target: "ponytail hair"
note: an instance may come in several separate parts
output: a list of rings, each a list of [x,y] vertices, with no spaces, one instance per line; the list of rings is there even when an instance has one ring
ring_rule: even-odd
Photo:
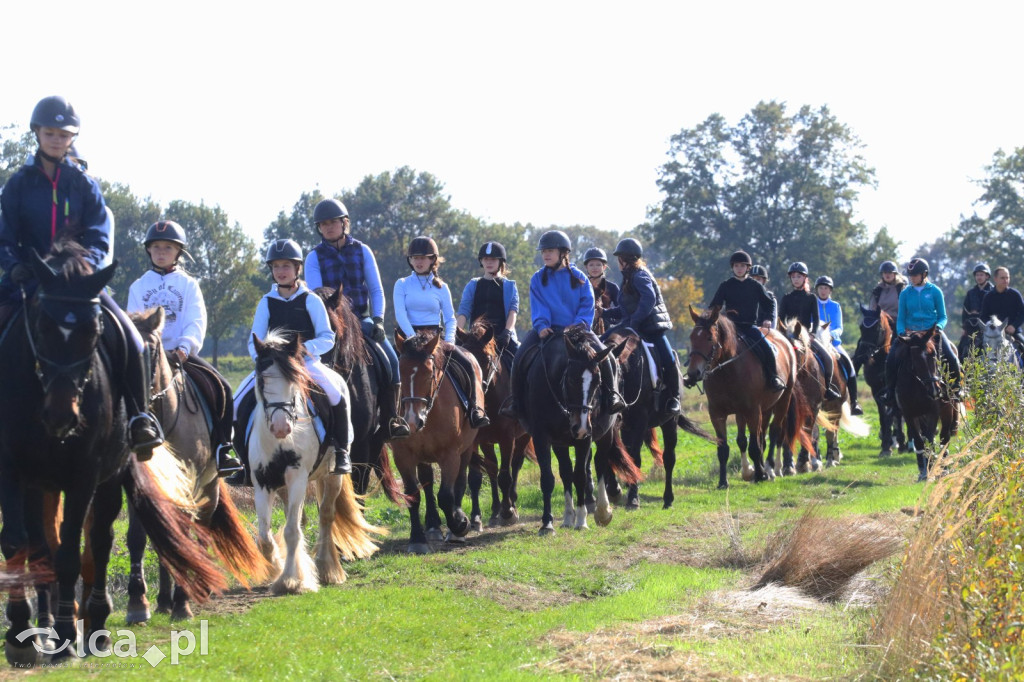
[[[569,257],[569,250],[564,248],[560,248],[560,263],[559,267],[569,270],[570,266]],[[545,265],[542,269],[541,281],[543,286],[547,286],[549,273],[555,271]],[[574,276],[570,273],[570,285],[571,289],[575,289],[582,285],[584,282]]]
[[[440,257],[436,257],[433,262],[430,271],[433,276],[432,283],[436,288],[441,289],[444,283],[444,282],[438,273],[439,266],[442,259]]]

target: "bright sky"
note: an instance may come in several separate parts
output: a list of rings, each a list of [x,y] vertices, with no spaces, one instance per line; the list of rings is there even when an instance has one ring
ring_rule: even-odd
[[[655,182],[672,135],[718,111],[734,124],[761,99],[785,100],[791,109],[825,104],[867,144],[862,153],[876,169],[879,189],[863,194],[858,214],[873,231],[885,224],[903,244],[903,258],[972,212],[980,179],[995,150],[1023,146],[1020,38],[1024,4],[1017,2],[642,2],[620,3],[580,2],[289,2],[279,4],[206,1],[58,3],[6,3],[2,9],[5,63],[1,73],[0,124],[26,124],[35,102],[50,93],[68,96],[84,121],[78,147],[94,173],[164,203],[175,199],[218,204],[255,237],[303,191],[318,187],[327,195],[356,186],[363,177],[405,165],[432,173],[444,183],[454,206],[487,220],[627,229],[645,220],[646,208],[660,199]]]

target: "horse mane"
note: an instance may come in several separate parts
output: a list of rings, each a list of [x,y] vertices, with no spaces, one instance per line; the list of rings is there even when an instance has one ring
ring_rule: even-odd
[[[420,330],[415,335],[406,339],[402,348],[402,355],[407,357],[415,362],[424,362],[429,359],[438,357],[438,355],[453,348],[452,344],[446,342],[443,338],[439,338],[437,344],[432,353],[426,348],[437,335],[434,331]]]
[[[883,331],[883,342],[882,347],[885,353],[889,353],[891,349],[891,344],[893,336],[892,319],[888,313],[882,310],[879,310],[879,323]]]
[[[328,287],[319,287],[314,291],[324,302],[331,327],[335,332],[335,364],[345,371],[349,371],[358,364],[365,364],[370,362],[370,352],[361,330],[361,322],[352,310],[349,299],[338,290]],[[336,296],[337,304],[333,306],[329,302]]]
[[[303,357],[305,353],[304,347],[300,344],[298,354],[288,353],[287,346],[291,339],[289,334],[281,332],[275,329],[268,333],[263,342],[270,354],[270,358],[280,369],[285,380],[292,384],[296,384],[303,394],[308,394],[313,384],[312,379],[305,365]],[[262,379],[257,367],[257,375]]]
[[[935,353],[935,345],[934,340],[935,334],[929,330],[925,330],[923,331],[909,333],[908,345],[920,347],[923,347],[927,353]]]
[[[804,348],[810,347],[810,336],[808,330],[801,324],[799,333],[795,333],[795,328],[799,322],[799,318],[791,317],[780,323],[785,336],[792,341],[802,344]]]
[[[474,320],[468,332],[470,337],[478,341],[485,335],[488,330],[493,328],[485,317],[481,316]],[[489,341],[481,346],[483,353],[490,358],[494,358],[498,356],[497,345],[492,337]]]
[[[727,315],[719,314],[717,318],[716,324],[720,334],[719,343],[725,356],[730,357],[735,355],[737,351],[737,331],[734,323]],[[711,311],[709,310],[701,314],[702,325],[709,329],[711,328]]]
[[[564,331],[564,337],[574,352],[584,355],[587,360],[593,360],[596,354],[589,341],[589,336],[586,329],[581,326],[568,327]]]
[[[88,259],[90,252],[85,247],[69,238],[63,238],[53,244],[45,260],[50,267],[68,283],[73,280],[82,278],[93,273],[93,268]]]

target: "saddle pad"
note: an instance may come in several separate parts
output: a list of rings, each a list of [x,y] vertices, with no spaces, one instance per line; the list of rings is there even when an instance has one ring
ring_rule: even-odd
[[[210,433],[213,433],[214,420],[211,409],[205,396],[191,376],[187,373],[183,373],[186,381],[192,389],[192,393],[196,398],[204,417],[207,428]]]
[[[651,375],[652,385],[657,387],[659,378],[659,372],[658,365],[653,354],[654,344],[644,341],[643,342],[643,346],[647,357],[649,370]]]

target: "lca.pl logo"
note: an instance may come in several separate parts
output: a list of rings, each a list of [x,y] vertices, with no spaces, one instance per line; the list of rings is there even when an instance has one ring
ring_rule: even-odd
[[[89,650],[95,658],[106,658],[112,656],[119,658],[143,658],[154,668],[169,656],[156,645],[151,645],[141,657],[138,653],[134,631],[128,630],[116,630],[117,640],[109,630],[99,630],[92,633],[88,639]],[[54,628],[31,628],[23,631],[15,637],[20,643],[36,635],[40,635],[44,640],[54,640],[53,648],[48,648],[37,641],[31,642],[37,651],[46,655],[53,656],[72,646],[72,650],[81,658],[86,657],[86,639],[84,635],[84,621],[78,620],[76,624],[77,635],[75,647],[69,640],[64,640],[58,644],[59,638]],[[170,659],[171,665],[177,665],[182,657],[196,653],[197,640],[195,634],[190,630],[172,630],[170,645]],[[200,621],[200,629],[198,641],[199,648],[198,655],[208,655],[208,621],[204,619]],[[97,642],[103,637],[109,637],[112,643],[110,648],[104,651],[96,651]]]

